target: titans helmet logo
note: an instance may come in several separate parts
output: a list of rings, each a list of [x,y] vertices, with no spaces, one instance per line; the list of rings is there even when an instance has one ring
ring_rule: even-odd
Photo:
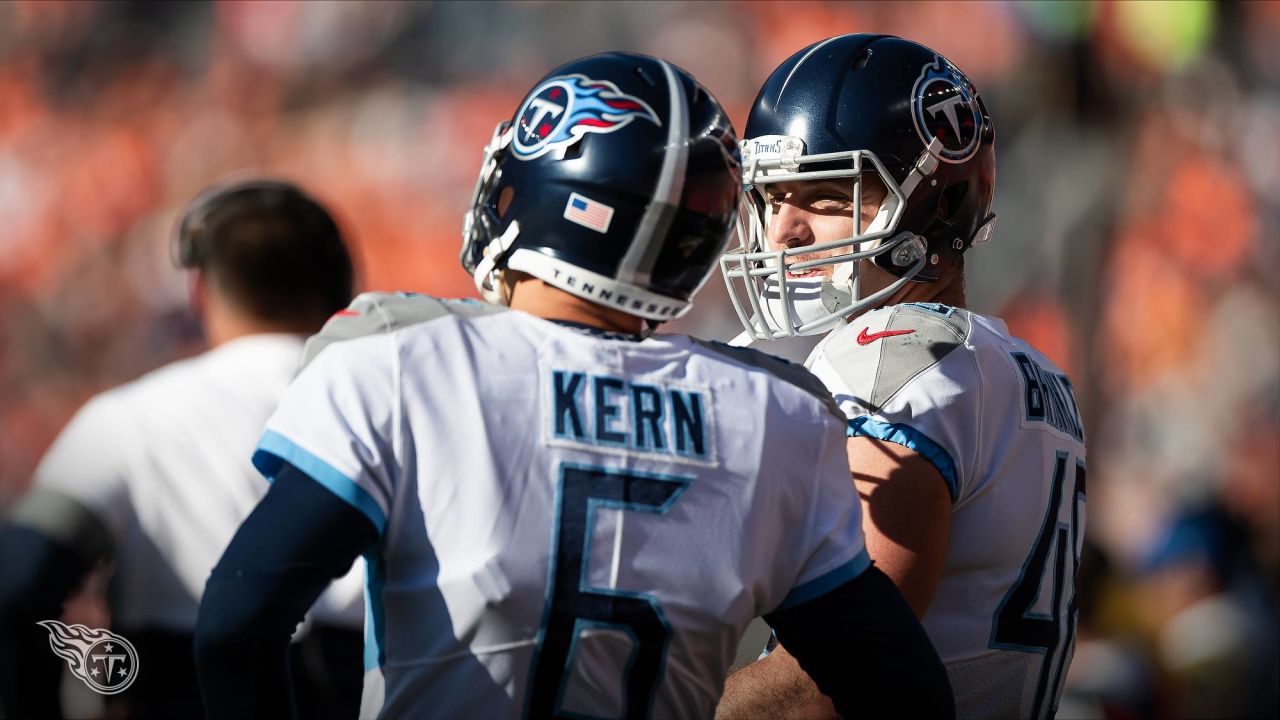
[[[101,694],[110,695],[122,692],[136,680],[139,667],[138,654],[130,642],[123,637],[106,630],[89,628],[78,624],[68,626],[56,620],[45,620],[38,623],[49,632],[50,646],[54,653],[65,660],[73,673],[91,689]]]
[[[550,78],[533,91],[517,113],[512,148],[515,157],[522,160],[532,160],[553,151],[562,151],[588,133],[613,133],[639,117],[661,126],[661,122],[651,107],[637,97],[624,94],[611,82],[591,79],[580,73]]]
[[[974,155],[980,143],[983,121],[983,115],[974,86],[959,70],[936,54],[934,62],[924,66],[912,89],[912,112],[915,130],[926,147],[936,138],[941,142],[940,160],[951,163],[962,163]]]

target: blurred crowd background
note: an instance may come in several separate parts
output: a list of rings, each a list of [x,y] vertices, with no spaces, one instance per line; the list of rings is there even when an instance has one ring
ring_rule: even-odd
[[[0,3],[0,511],[25,490],[34,466],[66,420],[90,394],[202,349],[204,341],[187,305],[187,279],[170,264],[168,243],[177,213],[202,187],[235,170],[254,169],[299,180],[336,210],[356,249],[362,288],[475,296],[470,278],[457,266],[461,222],[488,136],[542,73],[573,57],[617,48],[660,55],[690,70],[722,100],[740,128],[760,82],[791,52],[834,33],[880,32],[905,36],[943,52],[976,82],[996,122],[998,170],[996,240],[969,255],[971,308],[998,316],[1070,372],[1085,414],[1090,454],[1088,543],[1081,580],[1079,643],[1060,717],[1276,717],[1280,711],[1280,241],[1280,2],[991,3],[451,2],[421,3]],[[720,284],[713,279],[677,330],[725,340],[739,329]]]

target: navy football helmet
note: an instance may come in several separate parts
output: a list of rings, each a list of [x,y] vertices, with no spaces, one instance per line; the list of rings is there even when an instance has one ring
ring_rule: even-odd
[[[740,245],[720,260],[731,299],[749,338],[763,340],[822,332],[884,300],[909,281],[936,281],[943,265],[957,262],[967,248],[988,241],[996,219],[991,211],[995,177],[994,131],[990,117],[972,82],[943,56],[922,45],[893,36],[856,34],[831,38],[800,50],[780,65],[765,82],[750,113],[742,146],[744,196],[739,219]],[[767,231],[772,211],[765,189],[769,183],[830,179],[848,177],[853,195],[854,235],[815,245],[776,250],[769,247]],[[900,279],[866,299],[858,296],[857,263],[866,257]],[[874,173],[888,191],[877,217],[865,228],[860,215],[863,177]],[[836,265],[828,278],[805,282],[798,274],[822,265]],[[845,251],[814,259],[800,257],[834,250]]]
[[[573,61],[551,72],[528,93],[511,121],[500,123],[486,151],[471,206],[464,221],[461,261],[488,302],[502,302],[498,276],[505,268],[524,272],[575,295],[658,323],[683,315],[726,247],[735,222],[741,180],[738,144],[732,125],[718,101],[688,73],[660,59],[629,53],[607,53]]]

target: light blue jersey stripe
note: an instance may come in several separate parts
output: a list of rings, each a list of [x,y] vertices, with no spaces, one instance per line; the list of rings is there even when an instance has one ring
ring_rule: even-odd
[[[861,552],[849,561],[817,578],[804,583],[794,588],[786,597],[776,610],[782,610],[802,604],[825,594],[856,578],[869,568],[871,563],[868,553],[864,548]]]
[[[902,445],[922,456],[937,469],[947,486],[953,503],[958,500],[958,482],[956,465],[950,454],[938,443],[924,433],[908,425],[897,423],[888,423],[873,419],[869,416],[862,416],[848,421],[847,436],[852,437],[859,436],[877,439]]]
[[[379,535],[384,533],[387,522],[385,514],[371,495],[354,481],[335,468],[275,431],[265,431],[253,456],[253,464],[268,480],[273,479],[283,462],[288,462],[365,515],[374,525]]]

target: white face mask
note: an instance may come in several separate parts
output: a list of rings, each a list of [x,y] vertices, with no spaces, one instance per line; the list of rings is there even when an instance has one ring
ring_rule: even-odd
[[[839,325],[842,320],[876,306],[897,291],[924,267],[926,246],[922,238],[896,229],[911,189],[937,166],[928,149],[901,188],[892,178],[872,152],[858,151],[811,156],[803,155],[804,143],[797,138],[768,136],[744,142],[744,201],[741,205],[739,231],[740,247],[721,256],[721,268],[731,300],[745,331],[742,337],[754,341],[823,333]],[[771,213],[761,190],[770,183],[860,177],[864,171],[876,173],[889,192],[874,221],[850,237],[810,246],[769,251],[767,231]],[[868,297],[861,297],[857,281],[857,263],[862,259],[888,253],[904,271],[893,284]],[[834,265],[830,278],[791,278],[785,273],[802,255],[839,249],[846,252],[817,263]],[[799,168],[809,162],[830,163],[848,161],[849,170],[799,172]]]
[[[764,301],[763,309],[773,327],[800,327],[823,320],[820,324],[807,329],[806,334],[817,334],[825,332],[837,326],[841,318],[831,316],[842,308],[829,300],[833,298],[833,284],[826,278],[787,278],[784,289],[776,276],[765,277],[761,296]]]
[[[856,283],[857,261],[846,261],[835,265],[832,276],[821,278],[786,278],[784,282],[779,280],[779,274],[765,277],[761,294],[765,312],[774,327],[789,327],[798,328],[816,323],[799,334],[808,335],[824,333],[838,326],[845,315],[839,314],[858,300]],[[873,234],[885,228],[891,215],[895,199],[891,198],[882,204],[876,216],[866,229],[864,234]],[[862,250],[873,250],[882,243],[878,240],[869,243]]]

